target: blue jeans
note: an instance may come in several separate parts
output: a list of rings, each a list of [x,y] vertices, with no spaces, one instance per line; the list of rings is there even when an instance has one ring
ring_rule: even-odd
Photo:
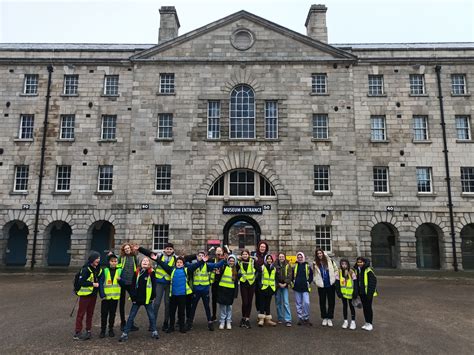
[[[128,319],[125,327],[123,333],[127,334],[131,331],[130,330],[134,323],[134,320],[136,316],[141,305],[139,305],[135,303],[133,303],[129,314],[129,318]],[[153,310],[153,306],[151,303],[144,305],[148,316],[151,331],[153,332],[157,330],[156,325],[155,318]]]
[[[220,323],[231,322],[232,320],[232,305],[227,305],[219,304],[220,308]]]
[[[209,291],[200,292],[194,291],[192,301],[192,306],[191,315],[187,318],[191,321],[193,321],[195,316],[195,312],[200,299],[202,299],[206,315],[208,322],[212,321],[210,308],[209,304],[210,302]]]
[[[310,301],[309,292],[300,292],[294,291],[297,314],[299,320],[309,320],[310,312]]]
[[[289,295],[288,288],[278,288],[275,295],[276,299],[277,317],[279,321],[291,322],[292,319],[291,312],[289,304]]]

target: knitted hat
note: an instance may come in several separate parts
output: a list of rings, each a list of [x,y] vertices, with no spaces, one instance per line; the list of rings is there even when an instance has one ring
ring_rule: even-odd
[[[95,260],[100,259],[100,253],[96,251],[92,250],[89,254],[88,259],[88,263],[92,264]]]
[[[235,255],[234,254],[230,254],[227,258],[228,261],[230,259],[233,258],[235,262],[237,259]]]
[[[116,256],[113,252],[112,254],[107,255],[107,261],[109,261],[113,258],[114,258],[118,259],[117,254]]]

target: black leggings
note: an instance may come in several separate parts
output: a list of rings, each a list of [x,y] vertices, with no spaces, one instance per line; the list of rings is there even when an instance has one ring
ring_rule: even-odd
[[[332,286],[324,288],[318,288],[319,299],[321,316],[322,319],[333,319],[334,315],[335,301],[335,287],[333,284]],[[326,298],[328,305],[326,309]]]
[[[127,291],[130,297],[130,294],[132,285],[126,285],[121,287],[120,299],[119,304],[119,309],[121,321],[122,326],[123,325],[126,323],[125,312],[126,295]]]
[[[349,306],[351,313],[351,320],[355,320],[355,309],[352,303],[352,301],[353,300],[342,297],[343,309],[343,314],[344,320],[347,320],[348,318],[347,306],[349,305]]]
[[[184,329],[185,319],[185,312],[187,300],[187,296],[185,295],[181,295],[183,296],[171,296],[170,299],[170,325],[169,323],[170,328],[174,328],[175,324],[176,314],[176,310],[178,310],[178,323],[180,330]]]
[[[373,297],[369,297],[365,295],[360,295],[360,298],[362,303],[364,316],[366,323],[368,323],[372,324],[373,320],[373,314],[372,305]]]
[[[273,293],[262,291],[260,291],[260,301],[259,312],[260,314],[271,315],[271,302],[273,294]]]

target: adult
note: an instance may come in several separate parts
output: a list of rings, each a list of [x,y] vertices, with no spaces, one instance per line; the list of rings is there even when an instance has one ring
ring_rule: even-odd
[[[137,252],[137,247],[128,242],[122,244],[120,251],[120,255],[117,267],[122,269],[120,279],[121,291],[120,293],[119,308],[121,323],[121,331],[123,331],[126,324],[125,312],[126,294],[128,294],[131,299],[132,287],[133,289],[132,283],[133,284],[132,280],[134,276],[137,269],[138,263],[136,254]],[[135,331],[139,329],[134,323],[131,328],[131,331]],[[109,257],[111,254],[109,252]]]
[[[321,325],[332,327],[333,325],[332,319],[334,318],[335,298],[335,283],[338,270],[336,263],[321,249],[317,248],[315,252],[315,258],[313,270],[314,270],[314,281],[318,288],[319,300],[321,317],[323,320]]]
[[[370,260],[362,257],[358,257],[356,261],[355,269],[357,274],[358,290],[359,295],[362,303],[364,316],[366,322],[362,328],[367,331],[373,331],[373,312],[372,307],[373,297],[378,295],[376,289],[377,283],[377,279],[374,272],[370,266]]]
[[[265,263],[265,258],[268,253],[269,249],[268,244],[264,241],[260,241],[257,245],[257,249],[254,256],[255,262],[255,266],[256,270],[261,270]],[[260,287],[255,287],[255,301],[257,312],[257,314],[264,314],[265,310],[260,308],[263,303],[261,295],[261,291]],[[257,285],[261,284],[261,277],[262,273],[260,272],[255,276],[257,277],[256,282]]]

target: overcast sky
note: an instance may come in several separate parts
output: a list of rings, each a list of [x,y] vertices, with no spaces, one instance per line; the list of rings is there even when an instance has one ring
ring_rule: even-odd
[[[306,34],[304,24],[311,3],[323,3],[328,7],[327,18],[329,43],[457,42],[474,42],[474,0],[299,0],[131,0],[127,1],[107,0],[49,0],[0,0],[0,42],[59,43],[141,43],[148,44],[157,43],[159,20],[158,9],[162,6],[175,5],[181,25],[180,35],[243,9],[298,32]]]

